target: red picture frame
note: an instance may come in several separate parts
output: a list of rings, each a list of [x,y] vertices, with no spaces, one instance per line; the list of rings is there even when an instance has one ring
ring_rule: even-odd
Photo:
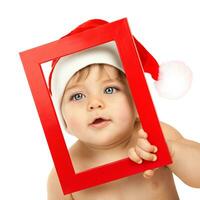
[[[58,176],[64,194],[70,193],[108,182],[114,180],[141,172],[145,170],[163,166],[171,163],[171,158],[165,141],[162,132],[160,125],[144,75],[142,67],[134,41],[126,18],[124,18],[114,22],[102,25],[98,27],[87,30],[44,45],[21,52],[20,55],[29,84],[41,122]],[[75,173],[72,163],[56,114],[50,95],[41,67],[41,64],[52,60],[56,58],[72,54],[113,40],[116,44],[128,81],[129,85],[143,128],[148,134],[148,138],[150,142],[158,147],[157,157],[159,158],[154,162],[145,161],[139,165],[127,158],[90,169],[79,173]]]

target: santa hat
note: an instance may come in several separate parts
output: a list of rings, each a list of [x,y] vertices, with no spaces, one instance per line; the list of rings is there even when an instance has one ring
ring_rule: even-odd
[[[101,45],[67,56],[54,60],[52,64],[52,69],[49,78],[49,88],[53,98],[57,105],[60,106],[60,102],[66,85],[69,80],[76,72],[85,67],[91,64],[98,63],[103,63],[111,65],[117,68],[122,71],[124,71],[114,42],[111,42]],[[192,72],[184,63],[176,61],[163,64],[164,65],[159,65],[153,56],[134,38],[136,46],[142,65],[144,71],[150,74],[155,81],[155,85],[159,95],[166,98],[170,99],[174,99],[178,98],[182,96],[187,92],[190,87],[192,78]],[[60,39],[67,37],[74,34],[108,23],[107,21],[97,19],[93,19],[86,22],[82,24],[76,28],[71,32],[65,36]]]

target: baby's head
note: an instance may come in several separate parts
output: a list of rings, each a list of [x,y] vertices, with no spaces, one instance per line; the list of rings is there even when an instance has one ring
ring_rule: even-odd
[[[110,64],[105,64],[103,63],[96,63],[88,65],[77,70],[66,83],[59,101],[57,105],[58,105],[68,133],[73,135],[83,142],[91,145],[100,146],[108,146],[121,141],[132,135],[137,114],[135,106],[133,103],[126,77],[120,66],[116,63],[108,62]]]
[[[79,71],[71,78],[66,87],[61,102],[61,110],[63,118],[66,124],[67,130],[69,133],[74,135],[82,141],[88,143],[95,145],[109,145],[126,138],[131,135],[136,117],[136,112],[135,107],[132,102],[131,96],[125,75],[120,71],[114,67],[106,64],[93,64]]]

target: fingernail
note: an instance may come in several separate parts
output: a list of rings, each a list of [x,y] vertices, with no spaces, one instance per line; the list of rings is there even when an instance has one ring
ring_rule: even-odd
[[[140,164],[144,161],[140,160],[139,159],[138,164]]]
[[[157,160],[157,156],[155,155],[153,155],[153,161],[156,161]]]
[[[154,151],[152,152],[156,153],[158,150],[158,149],[155,145],[154,147]]]

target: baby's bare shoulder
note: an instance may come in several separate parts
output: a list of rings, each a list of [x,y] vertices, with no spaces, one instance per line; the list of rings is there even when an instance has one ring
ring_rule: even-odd
[[[48,177],[47,189],[48,193],[48,200],[73,200],[72,195],[64,195],[62,191],[61,187],[56,170],[54,167],[53,168],[50,173]],[[77,141],[69,150],[70,155],[74,155],[77,154],[77,150],[78,146]]]
[[[169,140],[177,140],[183,138],[183,137],[179,131],[177,129],[170,125],[164,122],[161,122],[160,120],[160,125],[165,138]]]
[[[165,138],[166,139],[171,140],[175,140],[183,138],[182,134],[175,128],[172,126],[164,122],[160,121],[160,124],[163,134]],[[139,131],[142,127],[142,125],[140,121],[138,121],[136,125],[136,130]]]
[[[169,140],[176,140],[182,138],[183,138],[182,134],[175,128],[167,123],[160,121],[160,124],[164,137]],[[142,125],[140,121],[139,121],[137,125],[136,124],[136,129],[139,130],[142,128]]]
[[[47,188],[48,200],[73,200],[72,196],[70,195],[72,194],[66,195],[64,195],[61,188],[55,168],[53,168],[50,173],[48,179]]]

